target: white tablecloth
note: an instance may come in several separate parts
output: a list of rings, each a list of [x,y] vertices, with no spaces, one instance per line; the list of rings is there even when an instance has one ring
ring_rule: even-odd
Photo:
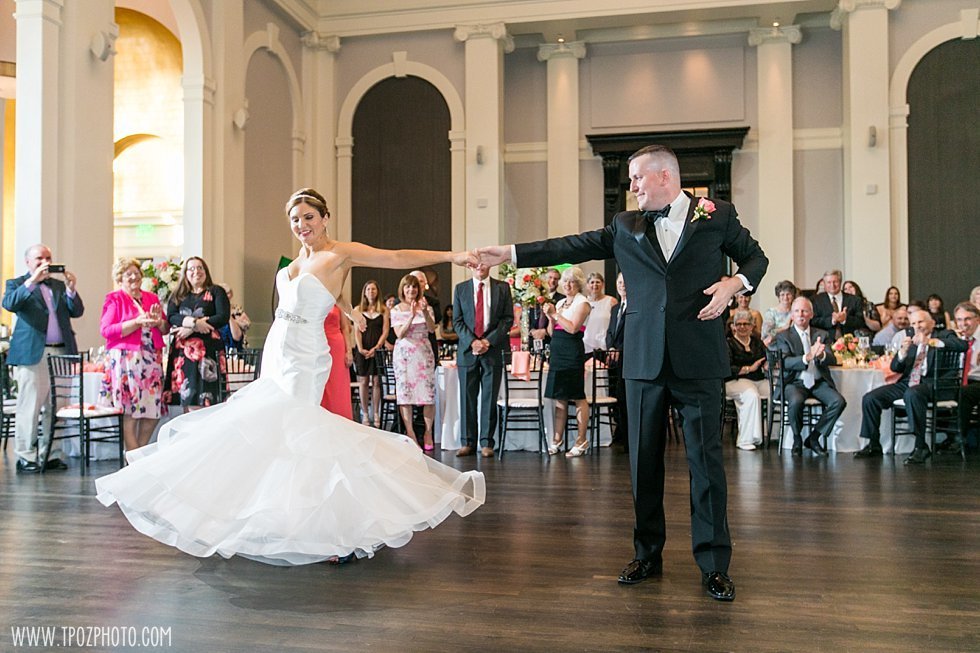
[[[444,450],[455,450],[461,447],[461,420],[459,412],[459,388],[458,371],[455,366],[442,366],[437,369],[436,382],[436,417],[435,438]],[[507,433],[506,444],[506,451],[522,450],[540,452],[538,436],[534,431],[514,431]],[[554,432],[554,404],[553,400],[545,399],[545,427],[546,437],[553,438]],[[601,446],[608,446],[611,441],[611,432],[608,425],[600,425],[599,441]],[[585,382],[587,390],[592,387],[591,369],[587,369]],[[501,398],[503,395],[503,380],[501,386]],[[574,420],[574,410],[570,415]]]
[[[859,437],[862,418],[862,400],[864,395],[871,390],[885,384],[884,372],[876,368],[855,368],[831,367],[831,375],[838,390],[847,402],[847,406],[836,423],[827,445],[830,451],[843,452],[854,452],[862,448],[867,442]],[[881,445],[886,453],[907,453],[912,451],[914,443],[913,437],[900,438],[898,442],[898,450],[894,452],[891,434],[892,410],[885,410],[882,415],[880,432],[881,436]],[[790,448],[792,444],[792,437],[788,432],[784,438],[784,448]]]

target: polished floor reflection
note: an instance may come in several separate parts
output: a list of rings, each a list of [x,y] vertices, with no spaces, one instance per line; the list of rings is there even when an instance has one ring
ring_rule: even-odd
[[[81,477],[76,469],[39,476],[17,476],[9,449],[0,468],[0,592],[3,616],[0,650],[11,649],[11,626],[169,626],[174,651],[410,650],[415,651],[549,651],[646,649],[677,651],[976,651],[980,637],[979,458],[936,457],[922,468],[906,469],[899,458],[856,462],[850,455],[797,459],[771,451],[741,452],[726,443],[737,601],[725,605],[704,596],[690,551],[688,475],[682,447],[669,445],[667,492],[668,540],[663,578],[625,588],[615,578],[631,556],[631,504],[627,456],[604,449],[600,456],[546,459],[531,453],[509,453],[502,462],[441,454],[445,463],[463,468],[477,464],[487,475],[488,504],[466,519],[452,518],[434,531],[420,533],[407,547],[344,566],[271,567],[240,559],[195,559],[132,531],[117,509],[105,509],[94,499],[92,478],[113,469],[110,463],[95,464],[93,475]]]

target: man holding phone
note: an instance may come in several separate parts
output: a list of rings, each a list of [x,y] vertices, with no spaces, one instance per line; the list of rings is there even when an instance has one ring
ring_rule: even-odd
[[[51,410],[46,412],[40,446],[38,450],[38,418],[41,408],[48,399],[50,387],[46,358],[50,354],[77,354],[77,346],[70,319],[80,317],[85,309],[76,289],[76,277],[62,265],[52,265],[52,253],[46,245],[36,244],[27,249],[25,256],[28,273],[7,281],[2,303],[4,309],[15,314],[17,318],[9,349],[7,363],[16,367],[14,377],[18,385],[15,438],[18,473],[40,473],[50,441],[52,418]],[[52,452],[44,469],[67,469],[56,450]],[[54,278],[52,274],[63,275],[64,281]]]

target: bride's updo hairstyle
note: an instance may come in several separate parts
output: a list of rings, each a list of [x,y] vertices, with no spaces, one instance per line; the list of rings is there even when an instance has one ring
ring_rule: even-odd
[[[294,192],[290,197],[286,204],[285,209],[287,216],[292,208],[301,203],[305,203],[317,210],[321,217],[330,217],[330,213],[324,198],[320,193],[311,188],[303,188]]]

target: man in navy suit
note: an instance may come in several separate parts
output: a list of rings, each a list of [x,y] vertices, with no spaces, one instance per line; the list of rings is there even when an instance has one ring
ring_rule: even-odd
[[[489,277],[489,266],[481,264],[473,270],[473,279],[458,284],[454,289],[453,322],[458,337],[457,352],[457,366],[459,378],[462,447],[457,451],[457,457],[475,454],[476,438],[478,433],[482,456],[488,458],[494,455],[494,433],[497,418],[496,403],[502,377],[502,353],[509,345],[509,332],[514,320],[510,285]],[[478,405],[480,417],[478,425]]]
[[[909,315],[914,334],[903,338],[898,352],[891,362],[891,370],[902,375],[896,382],[873,389],[864,395],[862,402],[862,421],[860,437],[869,440],[869,444],[855,454],[855,458],[877,458],[883,455],[880,439],[880,425],[882,410],[892,407],[894,400],[903,399],[916,438],[914,452],[904,460],[905,465],[923,464],[932,454],[926,443],[926,416],[929,402],[933,399],[931,381],[935,376],[935,353],[938,348],[948,348],[952,351],[967,351],[967,343],[959,338],[950,330],[935,330],[935,322],[927,310],[916,309]]]
[[[788,406],[788,419],[794,438],[792,452],[793,456],[802,456],[804,445],[818,456],[826,456],[827,452],[820,442],[821,435],[828,439],[836,422],[846,406],[846,401],[836,388],[828,366],[835,360],[828,348],[828,333],[814,326],[812,304],[807,298],[799,297],[791,305],[791,326],[778,334],[774,345],[784,357],[783,361],[785,386],[783,390]],[[805,400],[812,397],[824,404],[820,418],[804,443],[801,435]]]
[[[63,271],[65,282],[51,277],[50,265],[52,260],[51,250],[41,243],[29,248],[24,255],[29,273],[7,281],[2,303],[4,309],[15,314],[17,318],[6,362],[16,367],[15,376],[18,386],[15,439],[18,472],[38,473],[50,441],[53,416],[50,410],[46,411],[40,451],[37,450],[38,436],[38,416],[49,395],[50,385],[46,359],[48,354],[77,354],[77,345],[69,318],[80,318],[84,310],[82,301],[76,290],[76,276],[68,271]],[[45,469],[64,469],[68,466],[52,451]]]
[[[630,188],[641,210],[618,213],[604,229],[522,245],[486,247],[479,251],[484,262],[492,264],[511,260],[520,267],[616,258],[629,290],[629,305],[621,319],[625,319],[623,376],[626,380],[629,420],[629,445],[636,520],[634,532],[635,557],[620,574],[619,583],[632,584],[662,573],[662,554],[667,536],[663,503],[664,465],[668,402],[680,403],[691,483],[692,536],[693,554],[702,573],[702,582],[711,598],[728,601],[735,598],[735,584],[727,574],[731,557],[731,541],[727,520],[727,490],[720,436],[723,379],[730,371],[723,313],[734,294],[755,289],[761,281],[769,262],[759,245],[738,220],[734,205],[721,200],[697,199],[682,191],[678,159],[668,147],[656,145],[643,148],[632,155],[629,162]],[[727,256],[738,265],[738,274],[726,278]]]

